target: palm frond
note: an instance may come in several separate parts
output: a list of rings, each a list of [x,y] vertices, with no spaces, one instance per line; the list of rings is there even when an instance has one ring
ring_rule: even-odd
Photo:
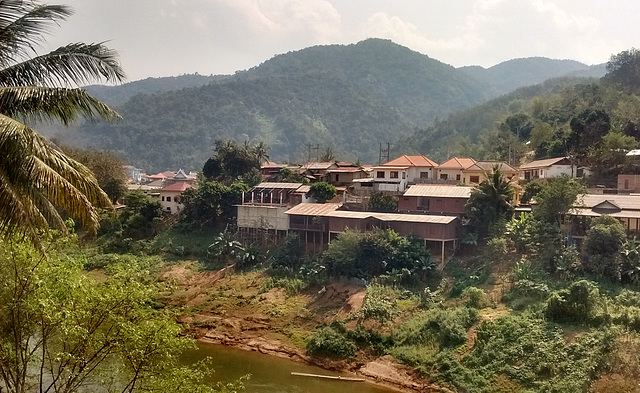
[[[42,35],[49,32],[50,28],[58,25],[58,21],[64,20],[74,12],[68,6],[60,5],[45,5],[23,0],[2,0],[0,10],[0,64],[3,68],[35,53],[35,47],[43,41]]]
[[[98,225],[98,215],[95,206],[110,206],[109,198],[100,188],[90,170],[83,165],[69,158],[50,144],[44,137],[23,124],[6,116],[0,115],[0,154],[3,158],[0,162],[0,170],[4,176],[0,179],[1,204],[9,204],[1,213],[0,230],[13,231],[20,225],[33,228],[26,230],[30,238],[35,232],[35,228],[59,227],[61,220],[57,211],[50,209],[51,205],[64,210],[72,216],[79,219],[88,230],[95,232]],[[44,202],[44,197],[49,201],[50,205]]]
[[[91,96],[81,89],[58,88],[31,86],[24,87],[8,87],[0,88],[0,112],[9,117],[18,117],[30,121],[53,120],[60,120],[63,124],[67,125],[81,116],[88,119],[103,118],[110,120],[120,119],[119,115],[105,104]]]
[[[125,79],[125,74],[119,64],[116,52],[108,48],[101,43],[86,44],[80,43],[74,43],[59,48],[47,54],[32,58],[0,70],[0,85],[7,86],[27,86],[34,85],[56,87],[79,86],[101,80],[120,82]]]

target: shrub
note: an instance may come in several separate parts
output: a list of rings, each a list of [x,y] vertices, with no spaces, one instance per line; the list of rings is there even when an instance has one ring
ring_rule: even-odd
[[[324,326],[315,330],[309,339],[306,346],[307,353],[312,356],[324,356],[342,358],[346,358],[348,359],[354,357],[357,351],[357,347],[355,343],[347,338],[342,334],[330,326]]]
[[[396,294],[393,289],[377,284],[370,284],[367,288],[363,305],[358,315],[363,319],[374,319],[380,323],[384,323],[393,319],[397,313],[397,305]]]
[[[462,293],[460,298],[465,299],[465,305],[468,307],[479,309],[487,306],[486,296],[485,292],[481,289],[473,286],[466,288]]]
[[[594,310],[597,304],[601,300],[598,287],[594,283],[584,280],[571,283],[570,288],[555,292],[548,298],[545,314],[550,320],[558,322],[573,322],[571,323],[589,322],[594,315]]]
[[[425,345],[436,343],[443,347],[448,347],[461,345],[467,341],[467,330],[477,321],[478,313],[476,309],[464,307],[453,309],[435,308],[417,313],[402,324],[392,333],[392,338],[395,346],[418,345]]]

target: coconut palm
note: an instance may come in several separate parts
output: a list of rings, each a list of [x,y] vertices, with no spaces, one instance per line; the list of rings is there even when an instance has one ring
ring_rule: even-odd
[[[471,195],[465,207],[469,219],[480,235],[484,236],[494,224],[502,219],[508,219],[514,210],[511,201],[513,199],[514,189],[510,181],[504,177],[498,166],[495,166],[492,171],[485,180],[472,190]]]
[[[49,141],[27,125],[40,120],[57,120],[66,125],[80,117],[113,119],[118,117],[117,113],[82,90],[78,86],[100,80],[118,82],[124,80],[124,74],[113,51],[100,44],[73,43],[59,48],[47,54],[39,55],[35,50],[49,28],[57,25],[72,14],[71,8],[60,5],[49,5],[27,0],[1,0],[0,5],[0,233],[22,233],[38,244],[38,230],[52,227],[65,230],[62,217],[67,214],[80,220],[87,229],[95,231],[98,225],[96,206],[110,206],[109,199],[99,187],[91,171],[81,164],[65,155]]]

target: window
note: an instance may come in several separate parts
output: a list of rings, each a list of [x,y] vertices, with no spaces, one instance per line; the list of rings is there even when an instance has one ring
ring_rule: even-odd
[[[470,182],[473,183],[479,183],[479,176],[470,176]]]
[[[406,177],[406,173],[404,172],[402,172],[402,179],[405,179]]]
[[[427,172],[420,172],[420,179],[428,179],[429,177],[429,173]]]
[[[456,175],[456,180],[459,181],[461,180],[461,175],[459,174]]]
[[[171,198],[169,195],[166,199],[167,202],[171,202]]]
[[[440,179],[443,180],[447,180],[448,178],[448,174],[440,174]]]
[[[398,177],[398,171],[391,171],[390,174],[390,178],[395,179],[399,178]]]
[[[385,178],[385,172],[383,171],[377,171],[376,177],[379,178]]]
[[[163,195],[161,198],[162,201],[165,201],[165,197]]]
[[[624,181],[624,187],[625,189],[629,189],[629,181],[630,180],[626,179]]]

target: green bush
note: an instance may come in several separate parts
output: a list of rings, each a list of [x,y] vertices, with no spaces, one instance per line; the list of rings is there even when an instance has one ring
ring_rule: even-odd
[[[265,280],[260,289],[260,292],[263,293],[268,291],[273,288],[280,288],[284,289],[287,296],[293,296],[301,292],[307,285],[300,279],[296,278],[276,278],[270,277]]]
[[[466,288],[462,293],[460,298],[465,299],[465,305],[468,307],[479,309],[483,308],[487,306],[487,301],[485,292],[481,289],[473,286]]]
[[[550,320],[558,322],[585,323],[590,321],[593,317],[596,306],[601,299],[598,287],[593,283],[585,280],[581,280],[571,284],[569,288],[552,293],[551,297],[547,300],[547,304],[545,314]]]
[[[382,323],[392,320],[396,315],[398,310],[397,308],[396,291],[388,287],[377,284],[372,284],[367,287],[364,302],[359,314],[362,319],[374,319],[379,322]]]
[[[395,346],[419,345],[431,345],[435,343],[443,347],[453,347],[466,343],[468,329],[477,321],[478,313],[476,309],[465,307],[460,307],[453,309],[435,308],[423,311],[417,313],[402,324],[392,333],[392,338]]]
[[[355,343],[330,326],[324,326],[315,330],[309,339],[306,346],[307,353],[312,356],[323,356],[349,359],[355,356],[357,351],[357,347]]]

